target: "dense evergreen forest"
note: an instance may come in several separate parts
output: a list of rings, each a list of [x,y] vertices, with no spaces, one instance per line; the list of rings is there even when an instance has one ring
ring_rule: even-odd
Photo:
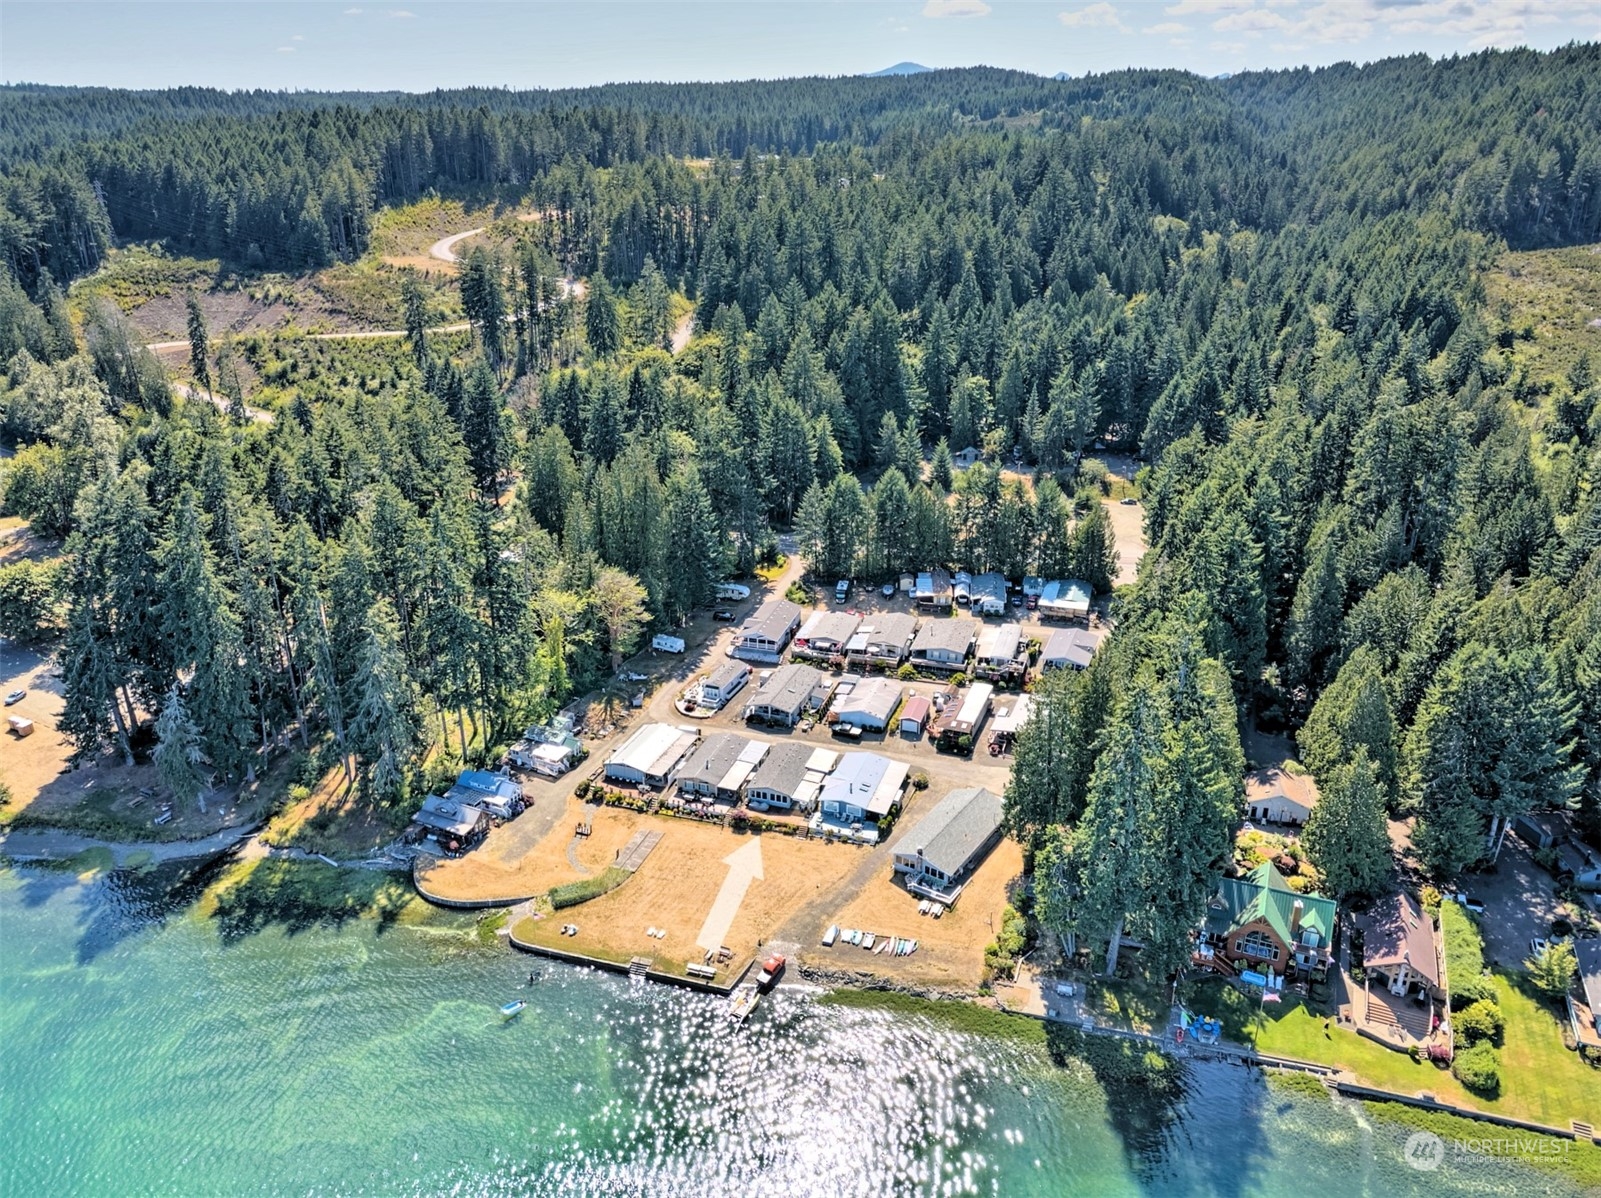
[[[1484,302],[1482,275],[1501,249],[1601,240],[1601,49],[1589,46],[1208,79],[1151,71],[1058,82],[989,69],[886,78],[365,98],[11,89],[0,92],[2,435],[17,452],[0,466],[0,503],[65,543],[65,567],[11,567],[0,588],[7,633],[60,634],[69,729],[82,754],[153,752],[179,793],[246,775],[295,744],[391,803],[415,786],[416,750],[431,738],[469,755],[607,677],[648,627],[666,627],[711,597],[715,581],[774,559],[777,532],[792,532],[819,574],[881,577],[929,563],[1087,577],[1106,591],[1114,569],[1091,456],[1097,444],[1140,454],[1151,553],[1115,602],[1116,633],[1090,670],[1043,684],[1041,713],[1021,740],[1007,807],[1014,830],[1038,853],[1041,914],[1106,942],[1127,931],[1158,961],[1177,960],[1239,819],[1243,726],[1291,730],[1324,791],[1317,862],[1335,890],[1360,895],[1385,814],[1412,816],[1419,860],[1442,880],[1496,855],[1510,817],[1535,807],[1575,805],[1593,834],[1601,824],[1601,417],[1591,363],[1547,379],[1510,367],[1519,328]],[[473,250],[458,277],[471,343],[438,334],[421,285],[406,286],[406,339],[305,366],[210,337],[195,306],[190,374],[222,407],[174,390],[114,303],[78,303],[71,288],[119,241],[149,240],[250,268],[310,269],[367,252],[375,212],[434,192],[511,198],[536,215],[505,248]],[[243,366],[290,380],[295,395],[263,421],[249,418]],[[697,336],[681,354],[667,352],[676,292],[693,301]],[[955,472],[951,451],[972,446],[980,464]]]

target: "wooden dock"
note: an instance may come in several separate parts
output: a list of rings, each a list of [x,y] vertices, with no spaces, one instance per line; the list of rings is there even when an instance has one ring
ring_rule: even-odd
[[[661,840],[663,833],[659,831],[641,831],[636,833],[617,855],[615,866],[630,873],[636,872]]]

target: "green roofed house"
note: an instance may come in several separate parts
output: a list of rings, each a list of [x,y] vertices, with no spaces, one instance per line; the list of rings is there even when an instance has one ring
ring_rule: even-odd
[[[1338,912],[1335,901],[1316,895],[1295,893],[1272,863],[1265,862],[1241,877],[1221,877],[1207,906],[1197,958],[1232,976],[1247,970],[1270,976],[1321,980],[1330,964],[1330,943]]]

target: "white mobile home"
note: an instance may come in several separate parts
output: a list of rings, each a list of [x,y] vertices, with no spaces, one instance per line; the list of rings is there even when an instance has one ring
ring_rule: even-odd
[[[667,724],[651,723],[642,726],[608,758],[603,773],[608,780],[623,785],[663,788],[674,778],[684,757],[699,739],[699,733]]]

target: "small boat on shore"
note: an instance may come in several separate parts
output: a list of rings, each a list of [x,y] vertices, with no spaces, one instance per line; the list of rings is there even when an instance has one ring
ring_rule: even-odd
[[[742,1024],[755,1009],[759,1001],[758,989],[755,983],[748,982],[739,986],[730,997],[729,1018],[737,1024]]]
[[[519,1015],[529,1004],[524,1000],[512,1000],[500,1006],[499,1011],[502,1018],[509,1019]]]

